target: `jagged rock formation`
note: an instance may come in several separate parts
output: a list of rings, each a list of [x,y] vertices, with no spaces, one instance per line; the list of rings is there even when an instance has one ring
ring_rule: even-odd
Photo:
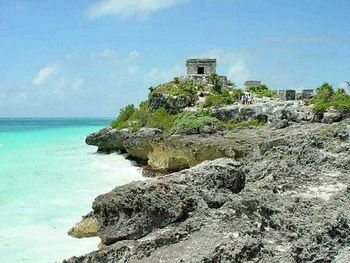
[[[103,245],[101,249],[81,257],[74,257],[66,261],[70,263],[107,262],[263,262],[343,262],[349,258],[350,238],[350,172],[350,143],[349,122],[345,121],[339,125],[312,123],[293,125],[282,130],[272,130],[266,127],[257,130],[244,130],[240,132],[255,141],[254,145],[247,144],[248,153],[239,163],[230,159],[225,158],[203,163],[190,169],[141,182],[132,183],[115,189],[109,193],[98,197],[93,204],[93,212],[84,219],[92,217],[97,219],[99,229],[96,234],[101,237]]]
[[[306,106],[301,102],[283,102],[276,100],[266,100],[260,99],[258,104],[250,105],[233,105],[219,108],[213,110],[213,115],[218,119],[222,121],[234,121],[236,122],[254,120],[260,120],[267,123],[268,126],[254,130],[237,131],[219,130],[215,125],[201,130],[200,134],[184,135],[176,135],[163,134],[162,130],[151,128],[142,128],[137,131],[132,131],[128,129],[117,130],[109,127],[102,130],[87,137],[86,144],[98,146],[99,151],[114,151],[116,150],[129,153],[133,157],[144,161],[149,164],[144,170],[148,175],[163,174],[191,167],[206,160],[213,160],[219,158],[226,157],[239,159],[243,157],[245,153],[249,153],[253,146],[266,139],[265,134],[270,134],[270,127],[279,129],[284,128],[297,123],[307,123],[313,121],[314,117],[310,106]],[[340,120],[325,114],[325,119],[324,123],[330,123]],[[285,134],[291,131],[282,131],[276,133]]]
[[[312,126],[310,123],[305,126],[301,123],[284,129],[272,129],[267,126],[251,129],[241,129],[229,131],[224,131],[213,134],[176,135],[168,136],[163,134],[161,130],[157,129],[143,128],[135,132],[126,129],[120,130],[109,128],[104,129],[87,137],[86,144],[98,146],[100,151],[118,150],[122,152],[126,152],[136,159],[142,160],[148,164],[144,170],[145,174],[150,175],[162,174],[180,170],[194,166],[206,160],[212,160],[224,157],[240,159],[257,151],[257,146],[272,137],[276,138],[293,136],[300,131]],[[280,120],[279,124],[284,123]]]
[[[261,120],[267,122],[271,126],[277,128],[284,128],[292,124],[292,123],[309,122],[313,119],[312,107],[304,105],[303,101],[292,101],[288,102],[276,100],[271,100],[257,99],[257,102],[252,105],[240,105],[240,104],[223,107],[214,110],[214,115],[220,120],[227,121],[225,120],[243,121],[255,119]]]

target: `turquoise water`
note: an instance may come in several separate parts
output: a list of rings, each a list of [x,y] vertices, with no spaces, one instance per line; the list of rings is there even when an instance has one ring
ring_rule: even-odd
[[[115,154],[106,155],[96,154],[96,148],[85,145],[84,141],[87,134],[96,131],[110,123],[110,119],[0,119],[0,263],[27,262],[57,262],[74,255],[79,255],[97,249],[98,238],[80,240],[69,237],[66,233],[68,229],[81,219],[81,216],[91,211],[91,203],[97,195],[110,191],[116,186],[135,180],[142,179],[139,169],[121,155]]]

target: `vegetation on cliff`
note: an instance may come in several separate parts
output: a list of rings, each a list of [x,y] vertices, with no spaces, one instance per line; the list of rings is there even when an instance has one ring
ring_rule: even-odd
[[[268,97],[273,98],[277,97],[277,96],[274,90],[271,89],[265,85],[262,85],[258,86],[250,87],[246,90],[251,93],[255,96],[260,98],[264,97]]]
[[[349,112],[350,114],[350,97],[345,91],[343,88],[338,88],[335,92],[331,85],[327,83],[323,83],[321,86],[316,89],[316,96],[312,99],[309,100],[309,103],[314,104],[313,111],[318,113],[322,113],[327,111],[328,110],[333,107],[333,108],[342,112]]]
[[[165,108],[161,108],[152,111],[145,107],[135,108],[133,104],[130,104],[120,110],[120,113],[116,120],[110,125],[114,128],[121,129],[126,128],[130,128],[134,130],[137,130],[143,127],[152,128],[158,128],[169,134],[196,134],[202,132],[205,126],[214,127],[218,126],[221,122],[216,118],[212,116],[210,111],[188,112],[184,112],[176,114],[170,114]]]
[[[239,89],[229,92],[223,85],[218,75],[212,74],[210,77],[210,85],[196,84],[190,80],[181,80],[177,78],[173,81],[150,88],[150,93],[147,101],[141,102],[139,109],[132,104],[128,105],[121,109],[118,118],[110,125],[114,128],[118,129],[129,128],[137,130],[143,127],[161,129],[168,134],[193,134],[200,133],[204,131],[209,132],[219,129],[225,128],[230,129],[233,127],[245,127],[251,123],[247,122],[241,125],[237,124],[227,123],[218,120],[212,113],[212,111],[205,108],[218,107],[231,104],[239,100],[243,92]],[[187,112],[182,110],[183,108],[193,106],[195,102],[198,102],[200,96],[205,97],[204,103],[197,108],[195,112]]]
[[[203,111],[201,112],[184,112],[178,115],[175,119],[173,126],[170,130],[170,133],[173,134],[177,133],[178,134],[198,134],[202,132],[204,128],[211,129],[215,129],[218,125],[220,122],[217,118],[210,116],[210,112],[208,111]]]
[[[171,128],[176,117],[176,114],[169,114],[165,108],[160,108],[156,110],[150,111],[148,108],[147,103],[141,103],[140,108],[136,108],[133,104],[128,105],[120,110],[120,113],[116,120],[110,125],[114,128],[121,129],[125,128],[129,128],[137,130],[143,127],[154,128],[159,128],[164,130],[168,130]]]

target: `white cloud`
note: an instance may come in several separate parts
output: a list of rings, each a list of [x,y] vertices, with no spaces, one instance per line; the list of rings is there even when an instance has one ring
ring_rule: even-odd
[[[91,53],[90,57],[93,59],[99,59],[104,60],[111,59],[115,59],[119,58],[119,53],[113,50],[109,49],[106,49],[101,52],[97,53]]]
[[[160,10],[169,8],[176,5],[184,3],[189,0],[100,0],[90,7],[87,11],[87,15],[90,19],[94,19],[105,16],[115,16],[121,19],[126,19],[132,17],[146,17],[152,13]]]
[[[165,69],[153,68],[144,75],[144,79],[145,83],[153,85],[163,82],[172,80],[175,76],[182,75],[183,73],[183,67],[177,65],[171,68],[167,69]]]
[[[47,66],[39,70],[39,71],[36,76],[32,81],[32,84],[36,86],[41,86],[47,83],[50,78],[54,75],[59,72],[59,67],[56,65],[52,65],[54,66]]]
[[[227,75],[228,78],[233,80],[236,82],[241,84],[250,78],[250,72],[243,61],[239,61],[230,66]]]

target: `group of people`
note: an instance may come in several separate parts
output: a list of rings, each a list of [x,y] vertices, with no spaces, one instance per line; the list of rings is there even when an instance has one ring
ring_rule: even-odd
[[[246,91],[241,97],[241,103],[244,105],[249,105],[253,103],[253,97],[250,93],[246,93]]]

